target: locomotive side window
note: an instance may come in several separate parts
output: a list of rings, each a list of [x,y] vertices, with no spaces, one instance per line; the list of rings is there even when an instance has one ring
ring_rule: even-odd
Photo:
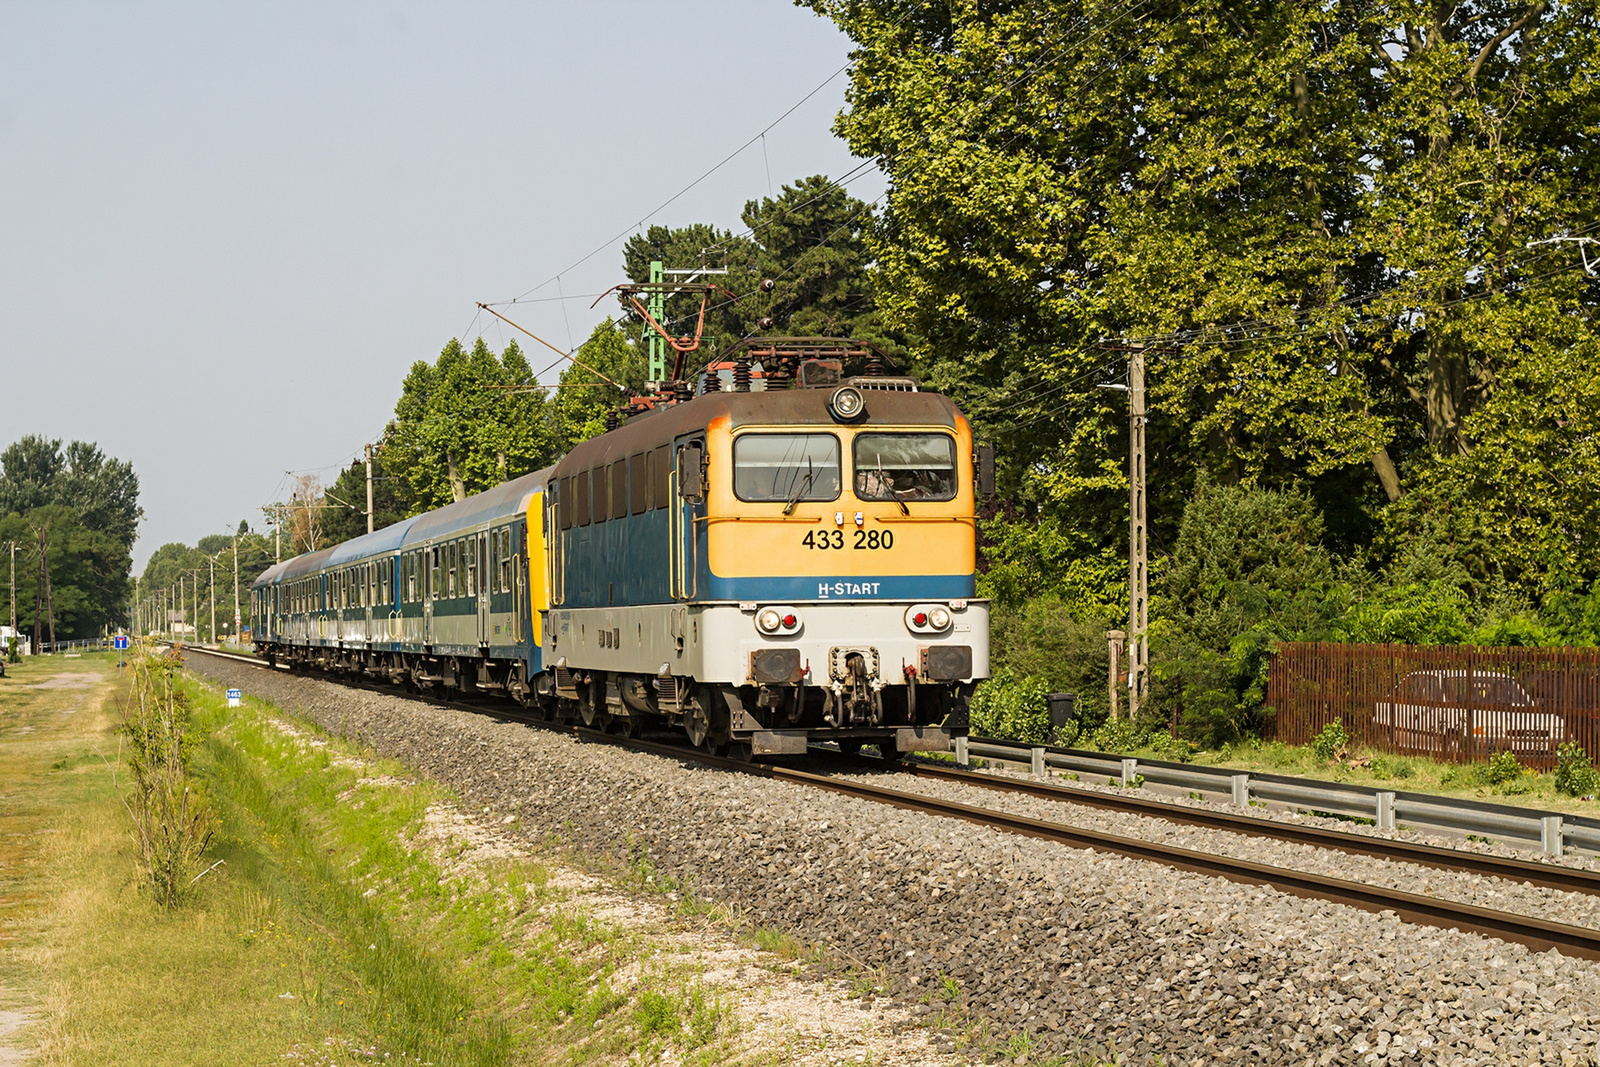
[[[579,471],[572,479],[574,490],[573,524],[577,526],[588,526],[590,522],[590,479],[588,471]]]
[[[613,518],[626,517],[629,513],[627,469],[627,459],[622,459],[610,465],[610,486],[611,506],[610,513]]]
[[[827,501],[837,499],[841,491],[841,450],[838,438],[830,434],[761,434],[744,434],[735,440],[733,449],[734,489],[739,500],[756,502]]]
[[[654,507],[665,508],[670,504],[670,476],[671,472],[670,445],[661,445],[653,451],[654,463],[652,481],[654,489]]]
[[[649,480],[646,470],[646,453],[637,453],[630,457],[628,464],[630,471],[629,482],[631,513],[635,515],[641,514],[648,510],[647,495],[649,488]]]
[[[862,433],[855,438],[853,450],[855,494],[862,500],[948,501],[955,497],[957,489],[955,440],[948,435],[935,433]]]
[[[573,524],[571,501],[572,497],[572,479],[568,477],[560,479],[554,484],[558,526],[562,530],[570,529]]]

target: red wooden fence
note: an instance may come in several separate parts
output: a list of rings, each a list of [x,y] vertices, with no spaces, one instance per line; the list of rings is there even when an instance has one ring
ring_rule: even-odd
[[[1269,673],[1267,737],[1291,744],[1308,744],[1328,723],[1339,719],[1353,742],[1383,751],[1427,756],[1449,762],[1472,762],[1511,750],[1523,764],[1547,770],[1555,764],[1556,750],[1563,741],[1577,741],[1592,758],[1600,755],[1600,648],[1512,648],[1294,643],[1276,647]]]

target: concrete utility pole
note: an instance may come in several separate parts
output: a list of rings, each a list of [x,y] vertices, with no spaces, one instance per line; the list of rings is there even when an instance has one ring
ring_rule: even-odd
[[[10,625],[13,632],[13,641],[17,632],[17,625],[18,621],[16,607],[15,562],[16,544],[13,540],[10,544]]]
[[[1140,344],[1131,348],[1129,364],[1130,424],[1130,454],[1129,465],[1130,497],[1129,622],[1127,644],[1129,669],[1128,684],[1129,719],[1134,720],[1147,690],[1148,653],[1148,603],[1146,481],[1146,400],[1144,351]]]
[[[241,617],[239,598],[238,544],[238,535],[236,530],[234,537],[233,546],[233,575],[234,625],[233,632],[236,644],[239,640]]]
[[[373,448],[371,444],[366,444],[365,449],[366,483],[366,507],[367,529],[368,534],[374,532],[373,497],[373,477],[372,466]]]
[[[1120,718],[1121,660],[1124,648],[1126,633],[1121,630],[1110,630],[1106,635],[1108,642],[1108,683],[1110,718],[1114,720]]]
[[[210,633],[211,645],[217,645],[216,630],[215,575],[215,556],[208,560],[210,588]]]

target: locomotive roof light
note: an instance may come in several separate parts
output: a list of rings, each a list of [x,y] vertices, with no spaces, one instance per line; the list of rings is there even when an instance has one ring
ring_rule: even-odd
[[[853,422],[864,418],[866,414],[864,397],[860,390],[853,386],[845,385],[835,390],[829,398],[829,408],[832,415],[838,422]]]
[[[905,614],[906,625],[912,632],[924,634],[940,634],[950,629],[953,619],[949,610],[945,606],[934,604],[917,604],[908,608]]]

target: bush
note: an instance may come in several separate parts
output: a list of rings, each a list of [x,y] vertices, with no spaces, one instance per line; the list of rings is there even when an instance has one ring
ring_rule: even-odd
[[[1009,668],[1003,668],[977,687],[970,706],[970,728],[973,734],[1040,744],[1049,741],[1051,730],[1046,695],[1050,691],[1046,681],[1036,676],[1028,676],[1019,680]]]
[[[1573,740],[1560,745],[1554,779],[1557,791],[1568,796],[1582,796],[1595,793],[1600,785],[1600,774],[1593,766],[1584,748]]]
[[[1068,691],[1076,695],[1072,736],[1093,729],[1108,718],[1107,656],[1106,632],[1109,622],[1090,607],[1077,606],[1052,594],[1032,599],[1018,606],[995,609],[990,623],[995,672],[1008,669],[1018,678],[1038,677],[1054,691]]]
[[[1499,786],[1516,781],[1524,770],[1512,752],[1507,751],[1501,753],[1489,762],[1483,776],[1489,784]]]
[[[1336,719],[1323,727],[1311,745],[1313,751],[1320,761],[1327,762],[1335,759],[1348,743],[1349,738],[1341,720]]]

